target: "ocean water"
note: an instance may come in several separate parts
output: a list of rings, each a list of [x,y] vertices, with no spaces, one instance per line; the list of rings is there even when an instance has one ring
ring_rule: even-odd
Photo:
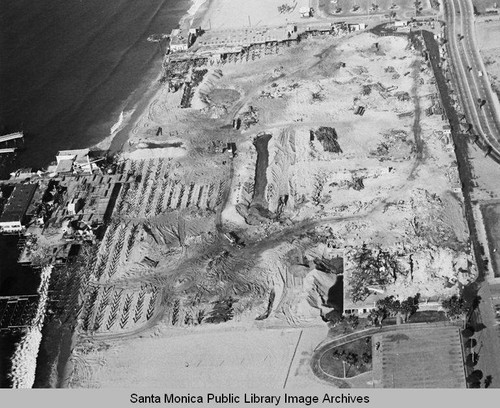
[[[0,156],[0,177],[5,178],[9,172],[21,167],[43,168],[53,161],[58,150],[89,147],[109,136],[114,124],[120,120],[121,112],[131,112],[160,71],[163,50],[160,44],[148,42],[146,37],[155,33],[169,33],[192,4],[187,0],[2,0],[0,8],[0,134],[22,130],[25,134],[25,140],[17,154]],[[36,289],[38,282],[36,272],[16,265],[16,246],[14,240],[0,237],[0,295],[29,294]],[[7,386],[8,359],[15,336],[0,335],[0,386]]]
[[[186,0],[3,0],[0,9],[0,130],[4,132],[22,130],[26,133],[25,150],[18,154],[11,166],[43,167],[53,160],[58,149],[87,147],[100,141],[110,133],[110,128],[119,119],[120,111],[132,108],[142,91],[159,72],[161,61],[160,44],[145,41],[151,33],[169,33],[189,7],[190,2]]]

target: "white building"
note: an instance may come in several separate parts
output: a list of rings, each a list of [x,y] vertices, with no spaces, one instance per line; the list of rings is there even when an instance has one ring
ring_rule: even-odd
[[[169,47],[171,52],[178,52],[187,51],[189,47],[189,39],[191,34],[188,32],[184,32],[179,29],[172,29],[170,37],[170,42]]]
[[[67,150],[59,151],[56,157],[57,165],[55,172],[60,173],[74,173],[72,172],[81,173],[86,173],[91,174],[93,169],[90,161],[89,154],[90,150],[88,149]]]
[[[308,7],[304,6],[299,9],[300,16],[304,18],[312,17],[311,16],[311,11],[310,7]]]
[[[349,30],[350,31],[357,31],[366,29],[367,25],[364,23],[355,23],[351,24],[348,24]]]

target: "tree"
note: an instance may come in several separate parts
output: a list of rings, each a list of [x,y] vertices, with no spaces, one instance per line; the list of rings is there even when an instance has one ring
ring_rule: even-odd
[[[413,297],[408,297],[405,301],[401,302],[400,311],[403,316],[403,320],[406,322],[410,316],[414,314],[419,308],[419,304],[420,294],[418,293]]]
[[[474,330],[472,326],[467,326],[462,332],[462,336],[466,338],[469,338],[473,336],[475,331]]]
[[[475,370],[471,372],[467,378],[467,381],[470,383],[480,382],[480,381],[483,377],[483,372],[480,370]]]
[[[343,318],[341,313],[340,312],[336,310],[332,310],[325,315],[323,319],[328,322],[333,324],[334,326],[342,321]]]
[[[371,353],[365,352],[364,351],[361,358],[363,363],[367,365],[368,364],[371,362],[372,358],[372,357]]]
[[[393,295],[377,300],[376,304],[377,308],[382,309],[388,312],[389,314],[394,308],[394,304],[395,300]]]
[[[479,356],[476,352],[467,355],[465,364],[469,367],[473,367],[477,364],[479,357]]]
[[[375,326],[380,325],[387,315],[385,309],[382,309],[377,308],[370,310],[368,317],[368,321],[373,325]]]
[[[401,312],[402,310],[402,303],[391,295],[391,296],[386,297],[377,301],[376,304],[379,309],[381,309],[385,310],[386,314],[391,315],[389,316],[394,316]]]
[[[348,354],[344,356],[344,362],[349,365],[349,368],[353,367],[352,366],[357,364],[359,360],[359,358],[357,354],[352,352],[349,352]]]
[[[356,329],[356,328],[359,324],[359,318],[357,315],[351,314],[349,316],[348,314],[347,321],[349,325],[350,325],[352,329]]]
[[[454,319],[465,318],[470,308],[470,304],[461,297],[456,296],[458,295],[454,295],[449,298],[442,301],[442,307],[444,308],[447,315],[449,319]]]
[[[474,348],[477,344],[477,340],[472,338],[467,338],[469,339],[465,342],[465,346],[468,348]]]
[[[485,388],[489,388],[490,384],[491,386],[492,381],[492,377],[493,376],[490,375],[486,376],[486,377],[484,381],[484,386]]]

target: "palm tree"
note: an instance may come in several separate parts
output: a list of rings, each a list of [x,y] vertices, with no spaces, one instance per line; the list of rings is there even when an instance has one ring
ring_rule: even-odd
[[[477,364],[479,356],[478,354],[474,352],[475,353],[468,354],[466,358],[466,365],[469,367],[473,367]]]
[[[468,348],[474,348],[477,344],[477,340],[472,338],[470,338],[465,342],[465,346]]]
[[[344,373],[344,377],[347,377],[347,375],[350,369],[353,365],[356,365],[359,360],[358,356],[356,353],[350,352],[349,353],[343,356],[343,361],[344,363],[349,365],[349,369],[348,369],[347,373]]]

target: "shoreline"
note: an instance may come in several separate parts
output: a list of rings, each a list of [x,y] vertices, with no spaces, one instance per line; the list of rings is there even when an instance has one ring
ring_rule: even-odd
[[[157,96],[162,90],[163,85],[160,82],[163,72],[163,65],[165,54],[163,54],[160,71],[149,85],[133,107],[132,114],[123,127],[117,131],[115,135],[111,134],[97,144],[93,146],[107,150],[109,154],[118,155],[128,151],[128,143],[132,136],[131,132],[136,126],[147,111],[151,104],[155,101]],[[74,328],[68,333],[66,324],[62,324],[61,330],[65,332],[61,337],[61,341],[59,345],[59,352],[52,366],[56,368],[56,374],[55,378],[51,378],[50,385],[51,388],[69,388],[70,381],[74,366],[71,357],[72,351],[78,340],[78,333]],[[192,25],[194,21],[203,20],[204,15],[213,3],[213,0],[192,0],[191,6],[179,21],[178,26],[186,24]]]
[[[162,54],[162,60],[159,72],[151,83],[146,86],[146,90],[138,99],[132,108],[130,117],[126,119],[125,125],[114,134],[111,134],[97,144],[93,146],[103,150],[108,150],[109,155],[117,155],[129,151],[127,142],[132,138],[131,133],[144,115],[151,104],[155,101],[157,96],[162,90],[162,85],[160,82],[163,72],[163,63],[166,54]],[[213,0],[191,0],[192,5],[180,19],[177,25],[180,27],[184,26],[191,27],[195,21],[201,22],[213,3]],[[127,113],[122,110],[122,114]]]

